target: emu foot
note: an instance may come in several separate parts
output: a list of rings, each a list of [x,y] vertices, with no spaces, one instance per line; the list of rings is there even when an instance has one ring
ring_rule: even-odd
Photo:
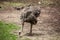
[[[33,34],[32,33],[28,33],[25,35],[29,36],[33,36]]]
[[[19,35],[21,35],[21,32],[19,32]]]
[[[33,36],[33,34],[31,33],[27,34],[30,36]]]
[[[21,32],[19,32],[19,37],[22,38],[23,37],[23,33]]]

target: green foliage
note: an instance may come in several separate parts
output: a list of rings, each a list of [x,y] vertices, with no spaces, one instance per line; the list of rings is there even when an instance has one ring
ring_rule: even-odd
[[[18,29],[18,26],[14,25],[16,24],[7,23],[0,21],[0,40],[16,40],[17,36],[12,34],[9,33],[14,29]]]
[[[4,2],[2,3],[8,6],[14,6],[12,7],[17,6],[23,6],[24,4],[23,3],[15,2]]]

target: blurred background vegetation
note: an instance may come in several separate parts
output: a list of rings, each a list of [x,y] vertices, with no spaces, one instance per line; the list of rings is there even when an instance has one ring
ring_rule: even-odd
[[[56,7],[60,7],[60,1],[58,0],[0,0],[0,6],[3,8],[0,8],[0,10],[3,10],[7,8],[5,7],[9,8],[10,7],[14,7],[19,6],[17,7],[23,6],[29,4],[33,4],[34,5],[39,3],[40,1],[40,5],[43,6],[47,6]]]
[[[38,4],[38,2],[41,2],[41,5],[51,5],[55,6],[53,5],[59,6],[60,4],[60,0],[0,0],[0,3],[7,1],[8,2],[16,2],[23,3],[27,3]]]

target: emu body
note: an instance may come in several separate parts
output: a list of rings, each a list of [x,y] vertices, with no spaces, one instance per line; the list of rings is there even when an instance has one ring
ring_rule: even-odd
[[[40,8],[39,6],[31,6],[23,8],[21,14],[22,26],[22,30],[23,32],[24,22],[30,23],[31,24],[30,31],[30,36],[32,33],[32,26],[36,24],[37,24],[37,18],[40,14],[41,13]]]

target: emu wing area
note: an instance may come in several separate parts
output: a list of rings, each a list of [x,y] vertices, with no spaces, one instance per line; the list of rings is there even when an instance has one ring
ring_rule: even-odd
[[[27,7],[23,9],[21,13],[21,17],[22,21],[31,23],[32,24],[36,24],[37,22],[37,17],[39,16],[40,12],[40,7],[34,6],[29,6],[31,7]]]

